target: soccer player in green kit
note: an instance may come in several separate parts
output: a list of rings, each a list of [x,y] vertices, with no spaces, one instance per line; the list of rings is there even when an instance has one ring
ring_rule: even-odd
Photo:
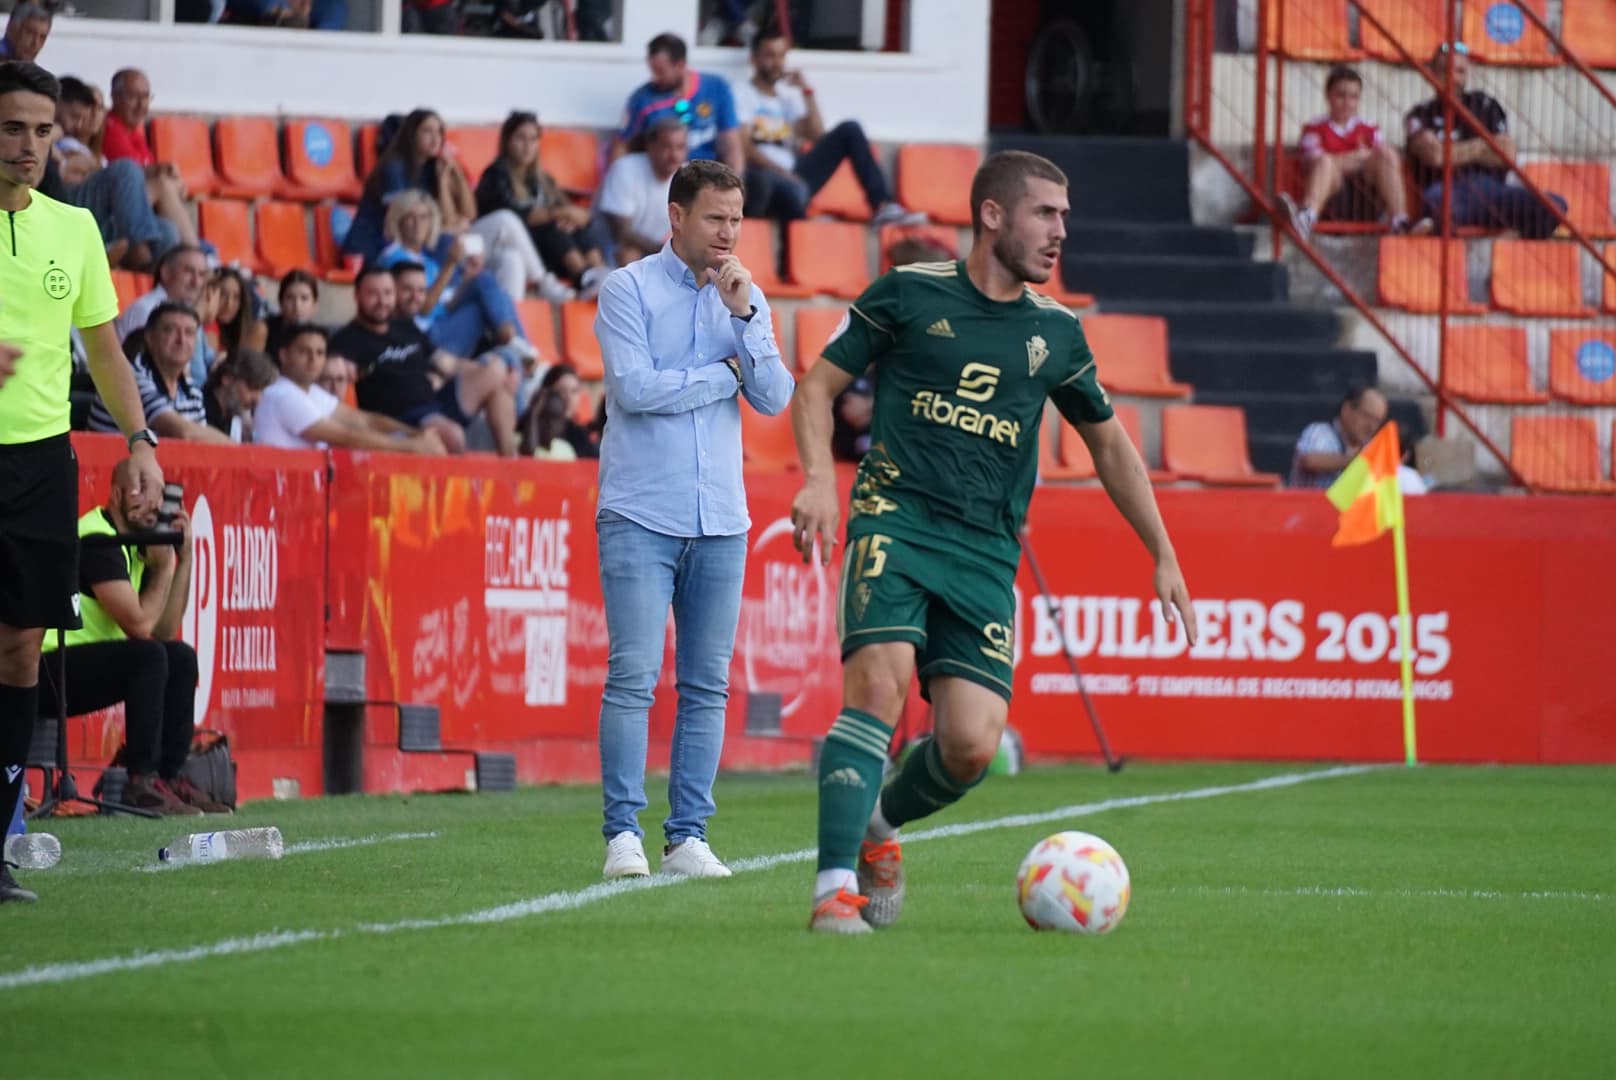
[[[876,389],[871,448],[858,469],[850,503],[839,603],[844,675],[843,708],[828,732],[819,763],[819,852],[810,930],[860,934],[894,923],[904,902],[904,882],[897,828],[956,802],[981,779],[999,747],[1011,695],[1015,577],[1020,555],[1019,534],[1035,483],[1041,420],[1046,398],[1082,433],[1105,490],[1155,561],[1154,588],[1168,620],[1182,620],[1191,643],[1196,632],[1188,592],[1139,455],[1113,413],[1077,318],[1066,307],[1028,287],[1048,280],[1060,256],[1069,206],[1066,177],[1052,161],[1014,150],[987,158],[971,183],[974,246],[967,260],[899,266],[869,286],[798,387],[791,412],[806,480],[791,509],[797,547],[805,559],[831,557],[840,510],[831,454],[832,401],[873,363]],[[915,673],[934,711],[934,729],[881,790],[885,754]]]

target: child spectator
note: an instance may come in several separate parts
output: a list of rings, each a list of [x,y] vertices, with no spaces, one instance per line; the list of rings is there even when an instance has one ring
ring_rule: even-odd
[[[282,336],[286,327],[315,322],[319,303],[319,281],[309,272],[299,269],[288,272],[281,280],[277,296],[279,311],[266,320],[266,351],[273,361],[277,358],[279,349],[283,343]]]

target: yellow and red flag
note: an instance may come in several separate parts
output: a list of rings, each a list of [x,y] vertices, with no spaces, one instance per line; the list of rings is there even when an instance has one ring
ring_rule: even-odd
[[[1340,522],[1331,546],[1347,546],[1373,541],[1386,531],[1403,524],[1403,503],[1397,475],[1401,457],[1396,424],[1385,424],[1326,491],[1327,497],[1340,513]]]

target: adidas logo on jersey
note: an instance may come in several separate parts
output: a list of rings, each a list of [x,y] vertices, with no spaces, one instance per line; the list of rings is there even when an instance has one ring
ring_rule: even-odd
[[[935,336],[952,339],[956,337],[952,329],[947,318],[942,318],[933,323],[927,328],[926,333],[931,336]]]

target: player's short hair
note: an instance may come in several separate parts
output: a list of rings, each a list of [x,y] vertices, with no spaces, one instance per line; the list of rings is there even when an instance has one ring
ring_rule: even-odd
[[[415,272],[426,273],[426,267],[421,262],[405,260],[393,264],[390,268],[391,275],[397,280],[406,274]]]
[[[190,305],[178,301],[166,300],[157,305],[149,315],[144,328],[146,337],[150,339],[164,319],[171,315],[179,315],[189,318],[200,327],[200,318],[196,310]]]
[[[70,75],[61,77],[59,81],[60,91],[60,101],[64,103],[92,107],[96,104],[95,92],[89,85],[79,78]]]
[[[741,177],[723,163],[711,160],[697,160],[687,162],[678,169],[670,181],[668,201],[688,211],[702,190],[709,188],[721,191],[728,190],[740,191],[744,196],[745,188]]]
[[[971,186],[970,197],[973,234],[982,230],[981,208],[983,203],[991,199],[1009,211],[1024,194],[1028,179],[1045,179],[1066,187],[1069,182],[1064,172],[1050,160],[1039,155],[1024,151],[1011,150],[994,153],[979,167]]]
[[[1328,94],[1337,85],[1344,82],[1350,82],[1362,87],[1363,81],[1358,71],[1349,65],[1339,64],[1331,68],[1327,76],[1325,89]]]
[[[651,38],[647,48],[647,58],[660,54],[665,56],[674,63],[684,62],[687,57],[687,46],[683,39],[673,33],[663,33]]]
[[[15,92],[29,92],[47,97],[54,103],[61,100],[61,87],[57,78],[48,71],[34,63],[23,61],[0,62],[0,96]]]

